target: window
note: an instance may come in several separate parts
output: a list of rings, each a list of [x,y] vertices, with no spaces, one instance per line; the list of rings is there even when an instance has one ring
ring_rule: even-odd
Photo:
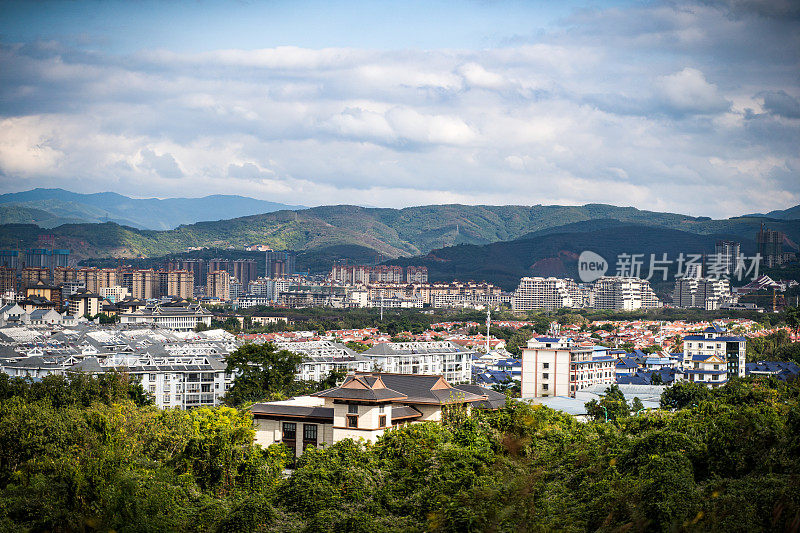
[[[348,414],[358,414],[358,405],[353,404],[349,404],[351,405],[348,405]]]
[[[543,363],[543,369],[549,369],[549,364],[550,363],[547,362]]]
[[[358,426],[358,416],[356,415],[352,415],[348,414],[347,417],[347,427],[350,428],[357,428]]]
[[[385,405],[380,405],[379,408],[379,413],[381,414],[385,413]]]
[[[296,440],[296,423],[290,422],[284,422],[282,426],[283,432],[283,440]]]
[[[549,385],[547,384],[543,384],[542,386],[542,390],[549,390]]]
[[[303,424],[303,439],[304,447],[307,445],[312,444],[316,446],[317,442],[318,428],[317,424]]]
[[[386,415],[380,415],[379,418],[379,427],[386,427],[387,423],[387,419]]]
[[[549,379],[549,373],[543,373],[542,376],[543,379]]]

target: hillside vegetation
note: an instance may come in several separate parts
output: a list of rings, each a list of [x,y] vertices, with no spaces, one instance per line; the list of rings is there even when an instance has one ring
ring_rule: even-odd
[[[99,224],[67,224],[46,231],[56,235],[56,246],[73,249],[78,258],[114,256],[119,257],[157,256],[184,251],[189,246],[238,247],[260,242],[278,250],[313,251],[327,249],[326,257],[340,251],[355,250],[360,261],[371,250],[376,257],[393,258],[423,255],[435,249],[461,245],[478,245],[541,236],[549,232],[572,233],[593,233],[598,229],[636,225],[645,228],[658,228],[707,237],[705,244],[720,235],[727,235],[744,242],[752,242],[761,222],[766,220],[772,229],[784,231],[794,241],[800,240],[800,221],[748,217],[720,220],[638,210],[634,208],[590,204],[585,206],[486,206],[440,205],[393,209],[367,208],[347,205],[319,207],[294,211],[287,210],[211,222],[201,222],[165,231],[143,230],[111,223]],[[7,224],[0,227],[0,246],[34,246],[41,230],[33,225]],[[636,245],[637,232],[626,236],[628,244]]]
[[[346,439],[321,449],[309,448],[294,464],[288,450],[278,443],[265,449],[254,444],[253,418],[248,411],[226,407],[163,411],[149,405],[144,391],[124,376],[74,377],[49,376],[36,383],[0,375],[0,531],[235,532],[465,532],[621,531],[638,532],[705,531],[795,531],[800,517],[800,423],[797,382],[786,384],[766,378],[735,380],[713,391],[689,382],[673,386],[662,397],[662,409],[639,411],[636,397],[628,404],[613,387],[600,402],[586,404],[595,421],[585,423],[545,407],[512,401],[495,412],[466,411],[455,405],[446,406],[442,423],[426,422],[389,430],[374,443]]]
[[[638,224],[624,224],[617,221],[600,220],[587,224],[570,225],[527,235],[520,239],[483,245],[462,245],[438,249],[421,256],[392,260],[390,264],[407,265],[425,265],[429,271],[429,279],[434,281],[458,278],[490,281],[508,290],[515,288],[521,276],[545,276],[578,277],[577,262],[579,254],[585,250],[595,251],[607,260],[609,276],[615,274],[617,258],[620,254],[643,254],[642,277],[646,277],[649,272],[651,253],[660,260],[666,252],[668,260],[675,261],[679,254],[713,253],[716,241],[723,239],[736,239],[743,242],[743,253],[749,255],[755,252],[755,242],[740,235],[724,233],[714,234],[699,234]],[[672,264],[668,276],[671,281],[675,272],[676,264]]]
[[[206,220],[216,220],[280,210],[302,208],[302,206],[293,206],[234,195],[215,195],[198,198],[137,199],[114,193],[81,194],[59,189],[38,188],[27,191],[0,195],[0,211],[4,223],[35,223],[43,227],[50,227],[69,222],[112,222],[142,229],[166,230],[185,224]],[[58,224],[47,221],[43,224],[12,208],[34,209],[62,219]]]

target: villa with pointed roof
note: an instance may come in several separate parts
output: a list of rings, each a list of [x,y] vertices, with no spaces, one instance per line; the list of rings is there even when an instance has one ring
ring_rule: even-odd
[[[468,409],[499,409],[505,404],[505,395],[473,385],[451,385],[440,375],[416,375],[381,373],[355,373],[347,376],[340,386],[312,394],[283,401],[254,404],[251,408],[256,426],[256,442],[264,447],[281,441],[299,456],[306,447],[334,443],[347,438],[375,441],[387,430],[410,423],[428,421],[441,422],[443,407],[449,404],[465,404]]]

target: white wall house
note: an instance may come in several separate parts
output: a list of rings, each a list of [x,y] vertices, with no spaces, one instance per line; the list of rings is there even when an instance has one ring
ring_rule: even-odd
[[[570,337],[542,337],[531,339],[522,351],[522,373],[521,396],[527,398],[558,396],[574,396],[577,391],[595,385],[612,385],[615,381],[617,360],[603,352],[595,353],[594,346],[576,346]]]
[[[701,333],[703,334],[684,336],[683,372],[686,380],[701,383],[711,388],[721,386],[733,377],[744,377],[745,373],[746,347],[746,338],[728,335],[725,328],[710,326]]]
[[[473,385],[452,386],[441,376],[402,375],[379,373],[349,375],[340,386],[308,396],[295,398],[286,401],[255,404],[251,408],[256,426],[256,443],[266,446],[280,442],[287,446],[298,456],[308,447],[334,443],[347,438],[375,442],[385,431],[410,423],[426,421],[442,421],[442,408],[449,404],[466,404],[468,408],[497,409],[505,405],[505,396]]]

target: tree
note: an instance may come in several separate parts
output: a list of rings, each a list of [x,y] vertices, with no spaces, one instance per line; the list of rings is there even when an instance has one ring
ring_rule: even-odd
[[[638,397],[634,397],[634,398],[631,403],[630,410],[634,413],[636,413],[644,409],[643,403],[642,402]]]
[[[787,325],[793,329],[797,333],[800,329],[800,307],[791,307],[786,309],[786,319]]]
[[[674,384],[663,392],[660,401],[660,405],[662,409],[681,409],[695,405],[699,405],[700,402],[710,399],[711,393],[709,389],[703,385],[691,382],[683,381]]]
[[[345,343],[346,347],[358,353],[361,353],[369,349],[369,345],[356,341],[349,341]]]
[[[603,397],[599,400],[592,400],[586,403],[587,414],[595,420],[615,421],[630,415],[630,409],[625,399],[624,395],[616,384],[607,388]]]
[[[247,343],[226,357],[227,371],[233,373],[237,377],[225,397],[225,402],[229,405],[239,405],[268,398],[272,393],[280,393],[290,397],[296,387],[295,376],[298,366],[302,361],[301,356],[287,350],[277,350],[273,343],[259,344]]]

